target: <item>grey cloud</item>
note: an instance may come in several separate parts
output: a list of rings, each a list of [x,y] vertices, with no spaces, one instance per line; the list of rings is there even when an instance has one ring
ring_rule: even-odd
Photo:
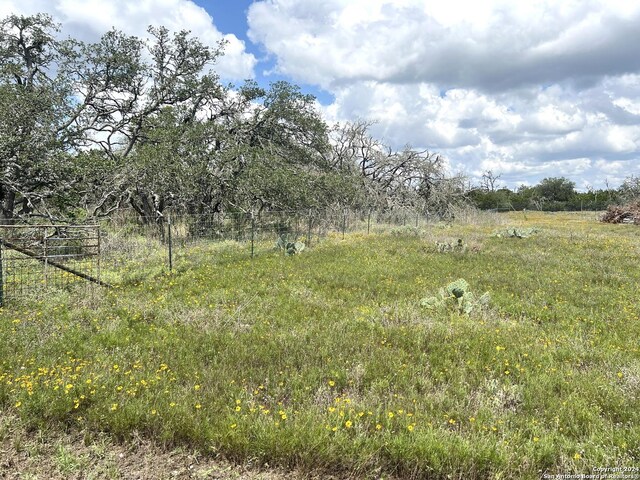
[[[640,42],[640,14],[628,19],[604,17],[600,25],[579,36],[572,43],[551,48],[543,48],[546,40],[542,37],[537,45],[523,44],[517,33],[513,38],[502,38],[502,42],[490,42],[481,44],[440,31],[432,32],[433,37],[443,33],[445,38],[434,44],[430,38],[425,38],[417,61],[398,68],[387,78],[378,75],[376,79],[399,83],[421,81],[434,83],[448,87],[474,88],[491,92],[502,91],[522,86],[569,82],[579,89],[595,85],[601,77],[636,72],[640,71],[640,56],[637,52],[637,46]],[[558,38],[562,33],[562,26],[557,25]]]
[[[640,12],[626,17],[610,13],[604,4],[590,1],[574,5],[561,15],[554,11],[543,12],[525,23],[505,9],[499,10],[485,30],[475,32],[464,24],[443,26],[416,7],[393,7],[387,3],[383,9],[384,19],[356,25],[347,32],[334,22],[343,7],[335,2],[286,2],[272,1],[255,3],[249,11],[250,34],[255,41],[261,42],[276,58],[279,70],[301,81],[335,87],[354,82],[373,80],[378,82],[405,83],[428,82],[451,88],[472,88],[490,92],[497,92],[522,86],[568,82],[580,89],[595,85],[603,77],[640,71],[640,57],[637,53],[637,46],[640,42]],[[327,47],[325,52],[312,48],[290,48],[304,38],[311,38]]]
[[[420,95],[420,86],[366,82],[337,89],[336,101],[331,108],[336,119],[348,118],[351,112],[357,111],[359,117],[379,120],[373,131],[374,135],[384,138],[397,149],[408,142],[417,148],[424,148],[444,154],[455,168],[470,172],[486,169],[505,174],[502,180],[511,188],[520,183],[535,183],[546,176],[566,175],[581,185],[585,183],[596,185],[604,178],[614,178],[606,168],[591,166],[596,159],[606,162],[624,162],[626,174],[640,173],[640,127],[634,121],[616,122],[619,115],[631,120],[635,116],[614,104],[619,89],[631,94],[634,90],[628,79],[622,83],[607,79],[606,94],[602,83],[579,93],[568,86],[557,85],[551,88],[523,88],[494,95],[473,90],[453,90],[438,96],[437,89],[425,85],[426,95]],[[404,116],[397,118],[379,113],[385,111],[386,104],[401,103]]]

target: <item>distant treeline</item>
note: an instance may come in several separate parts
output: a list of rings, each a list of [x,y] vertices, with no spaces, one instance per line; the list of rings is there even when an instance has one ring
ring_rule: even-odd
[[[589,189],[585,192],[578,192],[575,188],[575,183],[563,177],[544,178],[539,184],[532,186],[522,186],[515,190],[511,190],[507,188],[491,188],[496,182],[484,182],[483,186],[471,189],[466,196],[474,206],[484,210],[518,210],[531,209],[545,211],[559,211],[606,210],[608,206],[627,203],[640,197],[640,177],[629,176],[618,189]],[[488,177],[496,179],[489,174]]]

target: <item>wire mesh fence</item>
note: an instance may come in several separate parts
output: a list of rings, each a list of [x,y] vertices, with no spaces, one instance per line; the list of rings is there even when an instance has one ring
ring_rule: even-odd
[[[100,277],[100,244],[101,240],[100,227],[96,225],[0,225],[0,306],[7,301],[27,296],[37,295],[52,289],[62,289],[79,283],[102,284]]]
[[[374,230],[392,226],[418,227],[427,221],[426,217],[411,210],[396,210],[385,212],[370,210],[335,209],[322,211],[268,211],[252,213],[172,214],[154,217],[143,217],[124,212],[110,219],[105,229],[108,238],[104,247],[104,253],[111,264],[117,265],[138,256],[141,250],[163,249],[166,265],[171,271],[178,256],[193,245],[229,241],[235,242],[245,246],[247,255],[252,256],[280,249],[285,254],[284,245],[291,243],[303,243],[306,248],[312,247],[332,233],[341,236],[357,231],[369,233]]]
[[[427,222],[427,218],[410,210],[377,211],[371,210],[335,209],[322,211],[267,211],[252,213],[216,213],[199,215],[168,213],[153,218],[140,216],[131,211],[124,210],[103,221],[102,225],[0,225],[0,303],[47,291],[52,288],[65,288],[80,283],[106,285],[131,281],[132,276],[143,280],[150,266],[165,272],[170,272],[193,253],[215,243],[231,242],[249,257],[277,251],[285,255],[298,252],[302,248],[312,248],[328,236],[344,237],[351,232],[371,233],[394,226],[418,227]],[[206,250],[208,255],[216,255],[212,250]]]

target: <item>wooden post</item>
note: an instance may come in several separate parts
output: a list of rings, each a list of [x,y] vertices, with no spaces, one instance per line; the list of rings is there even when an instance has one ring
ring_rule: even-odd
[[[254,251],[255,231],[255,217],[253,212],[250,213],[251,217],[251,258],[255,257],[254,256]]]
[[[346,221],[347,213],[346,208],[343,213],[342,232],[342,238],[344,241],[346,229]]]
[[[43,254],[44,274],[44,283],[45,289],[48,285],[48,260],[47,241],[46,228],[43,228],[42,231]],[[64,280],[62,283],[64,284]]]
[[[97,226],[96,230],[97,242],[97,277],[96,277],[99,283],[100,282],[101,274],[101,235],[100,226]]]
[[[0,307],[4,307],[4,279],[3,258],[3,250],[4,250],[2,241],[0,238]]]
[[[371,218],[372,213],[372,209],[370,207],[368,212],[367,227],[367,234],[371,233],[370,232]]]
[[[312,220],[312,214],[310,210],[308,213],[307,238],[306,239],[308,248],[311,244],[311,240]]]
[[[168,234],[168,249],[169,271],[171,274],[173,266],[172,243],[172,229],[171,216],[169,215],[167,216]]]

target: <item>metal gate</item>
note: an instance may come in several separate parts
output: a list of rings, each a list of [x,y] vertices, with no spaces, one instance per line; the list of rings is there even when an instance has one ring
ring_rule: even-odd
[[[81,283],[89,283],[105,285],[100,279],[100,226],[93,225],[0,225],[0,306],[16,299],[34,295],[50,289],[61,289]]]

